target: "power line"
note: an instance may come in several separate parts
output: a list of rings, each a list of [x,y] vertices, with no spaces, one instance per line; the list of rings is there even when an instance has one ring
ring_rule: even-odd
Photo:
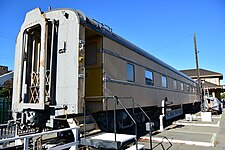
[[[1,56],[5,55],[8,56],[14,56],[14,49],[12,50],[3,50],[3,48],[0,49],[0,54]]]
[[[9,53],[10,54],[0,53],[1,56],[0,57],[13,57],[14,55],[15,54]]]
[[[188,38],[193,36],[193,34],[189,34],[191,35],[188,35],[174,42],[168,44],[164,46],[157,49],[156,49],[150,51],[155,51],[163,49],[169,47],[169,46],[174,45]]]
[[[4,57],[0,56],[1,59],[14,59],[13,56],[9,57]]]
[[[0,34],[13,37],[14,39],[15,35],[7,33],[1,32],[0,30]]]
[[[0,38],[3,38],[15,41],[16,37],[16,36],[8,34],[1,32],[0,33]]]

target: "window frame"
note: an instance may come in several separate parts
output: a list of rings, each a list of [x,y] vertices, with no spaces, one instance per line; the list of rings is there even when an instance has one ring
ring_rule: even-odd
[[[180,81],[181,91],[184,91],[184,84],[185,83],[181,82]]]
[[[173,79],[173,88],[174,90],[178,90],[178,81],[175,79]]]
[[[153,71],[149,70],[150,69],[145,69],[145,84],[150,86],[154,86],[154,75]],[[151,78],[148,78],[146,74],[146,73],[150,73],[151,74]],[[148,84],[147,79],[151,80],[151,83],[149,83]]]
[[[190,92],[190,85],[188,84],[186,84],[186,90],[189,94]]]
[[[126,80],[129,82],[135,82],[135,66],[133,64],[129,63],[127,63],[126,66]],[[132,75],[131,75],[133,79],[129,79],[130,74],[129,76],[128,74],[128,70],[129,68],[127,67],[132,67]]]
[[[162,80],[162,85],[161,85],[163,88],[168,88],[168,80],[167,80],[167,76],[164,75],[162,75],[161,80]],[[164,80],[165,79],[165,80]],[[165,82],[164,82],[165,81]],[[164,84],[165,83],[165,84]]]

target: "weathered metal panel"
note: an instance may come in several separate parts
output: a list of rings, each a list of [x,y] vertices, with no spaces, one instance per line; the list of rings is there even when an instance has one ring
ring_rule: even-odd
[[[17,37],[16,46],[15,54],[14,65],[14,71],[13,88],[12,105],[12,110],[15,112],[19,111],[18,104],[20,99],[21,81],[21,71],[20,69],[22,65],[22,51],[21,53],[22,45],[22,39],[21,35],[24,34],[20,31]],[[15,114],[14,112],[13,114]]]
[[[78,87],[79,86],[78,92],[79,96],[78,94],[79,99],[78,100],[78,112],[82,112],[83,114],[83,108],[85,93],[86,88],[85,87],[86,78],[85,76],[86,72],[85,67],[85,27],[81,25],[80,25],[79,44],[79,61],[78,59],[79,63],[79,83]]]
[[[47,12],[46,17],[52,19],[59,20],[58,31],[58,46],[57,59],[56,92],[56,107],[62,107],[65,105],[69,108],[66,110],[58,110],[56,115],[62,115],[74,113],[78,113],[79,102],[78,93],[79,86],[78,83],[78,78],[79,60],[78,62],[79,54],[79,19],[74,11],[61,9],[60,10]]]
[[[22,102],[20,102],[20,96],[24,97],[23,96],[24,92],[30,92],[24,90],[26,86],[25,87],[25,82],[21,82],[25,80],[25,78],[21,76],[24,74],[22,74],[25,70],[24,57],[24,48],[25,48],[23,36],[26,30],[31,27],[36,25],[40,25],[41,27],[41,49],[40,76],[40,85],[39,92],[40,96],[39,98],[39,102],[35,104],[35,108],[38,109],[44,109],[45,93],[45,65],[46,57],[45,59],[46,47],[46,42],[45,44],[46,38],[46,31],[45,33],[46,27],[46,21],[45,15],[42,15],[40,9],[37,8],[27,13],[26,16],[25,20],[18,35],[17,42],[15,58],[15,70],[14,79],[15,79],[14,83],[14,87],[15,91],[13,94],[13,101],[14,107],[13,105],[13,110],[18,111],[22,111],[22,109],[26,108],[30,108],[29,104],[26,104]],[[23,68],[24,70],[20,70]],[[22,92],[22,93],[19,92],[23,91]],[[20,85],[23,84],[22,86]]]

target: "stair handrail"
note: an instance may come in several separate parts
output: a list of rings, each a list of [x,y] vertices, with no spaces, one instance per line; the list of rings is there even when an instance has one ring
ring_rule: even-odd
[[[149,142],[150,146],[150,149],[152,150],[152,134],[151,123],[151,119],[150,118],[143,109],[136,101],[133,97],[118,97],[121,99],[131,99],[133,103],[133,111],[134,109],[134,104],[139,108],[149,121],[149,126],[150,132],[149,130],[150,144]]]
[[[91,96],[89,97],[85,97],[84,100],[85,98],[84,103],[84,111],[86,111],[86,107],[85,100],[88,99],[103,99],[107,100],[110,99],[114,100],[114,126],[115,142],[116,140],[116,107],[117,103],[119,103],[131,119],[132,121],[135,125],[135,135],[136,133],[135,137],[136,149],[138,149],[138,143],[137,138],[138,140],[137,129],[137,124],[135,120],[132,116],[128,111],[125,106],[120,99],[124,99],[128,97],[109,96]],[[84,129],[84,135],[86,131],[85,132],[85,128]],[[84,122],[84,128],[85,126],[85,124]],[[86,114],[86,113],[87,112],[83,113]]]
[[[135,104],[142,112],[147,118],[149,121],[149,127],[150,131],[149,131],[150,145],[150,149],[152,150],[152,132],[151,123],[151,119],[150,118],[142,108],[141,106],[140,108],[140,106],[133,97],[129,97],[132,99],[133,103],[135,103]]]
[[[137,129],[137,124],[135,120],[128,111],[125,106],[119,98],[120,97],[114,96],[113,97],[113,98],[115,101],[116,104],[117,100],[128,115],[132,121],[135,125],[135,139],[136,149],[138,149],[138,143],[137,138],[138,140]],[[115,137],[116,139],[116,134]]]

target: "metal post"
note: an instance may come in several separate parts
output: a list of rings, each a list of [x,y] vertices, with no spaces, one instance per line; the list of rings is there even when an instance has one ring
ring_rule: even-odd
[[[18,127],[19,129],[18,124],[16,124],[15,127],[15,137],[19,137],[18,132]],[[22,143],[21,139],[16,139],[15,141],[15,145],[22,145]]]
[[[74,136],[76,144],[75,145],[75,149],[77,150],[78,148],[78,144],[77,144],[79,141],[79,134],[78,129],[73,129],[76,134],[75,138]]]
[[[25,84],[26,74],[27,61],[26,58],[25,60],[27,51],[28,39],[28,34],[26,30],[24,34],[23,45],[23,54],[21,59],[22,65],[20,80],[19,84],[18,85],[19,89],[20,87],[20,95],[22,98],[23,103],[25,98],[24,96],[25,94],[23,93],[27,93]]]
[[[200,72],[199,71],[198,56],[197,44],[196,39],[196,33],[194,33],[194,43],[195,53],[196,65],[196,69],[197,79],[199,86],[199,92],[201,92],[202,92],[201,89],[200,84],[201,86]],[[200,96],[201,100],[203,99],[201,93],[200,93],[201,97]]]
[[[133,116],[135,112],[134,111],[134,102],[132,98],[133,106]]]
[[[150,149],[152,150],[152,135],[151,122],[149,124],[150,131],[149,134],[150,140],[149,145],[150,143]]]
[[[55,31],[54,33],[55,29],[55,20],[53,20],[52,23],[52,30],[51,39],[52,37],[51,42],[51,47],[50,56],[50,60],[49,75],[49,90],[48,88],[49,92],[49,95],[48,95],[50,99],[51,95],[51,80],[52,76],[51,75],[52,71],[52,67],[53,55],[54,39],[54,35]]]
[[[35,68],[34,70],[35,64],[35,54],[36,48],[35,50],[36,46],[35,48],[36,43],[35,39],[36,41],[35,36],[35,34],[37,33],[33,32],[32,39],[32,61],[31,68],[31,72],[34,72]],[[31,79],[31,83],[33,83],[33,79]],[[32,34],[32,33],[31,32],[31,34]]]
[[[28,150],[29,138],[25,137],[24,140],[24,149],[22,150]]]
[[[136,139],[135,137],[136,150],[138,150],[138,141],[137,128],[137,123],[135,122],[134,121],[135,125],[135,131]],[[128,115],[129,115],[129,114],[128,113]],[[132,119],[132,118],[131,117],[131,119]]]
[[[84,138],[86,138],[86,99],[84,97]]]
[[[162,105],[161,103],[162,107],[162,116],[161,114],[159,120],[160,118],[160,131],[163,131],[164,126],[163,128],[163,122],[165,114],[166,109],[165,111],[166,108],[165,107],[166,103],[165,105],[166,101],[165,103],[166,100],[162,100]]]
[[[115,142],[116,140],[116,107],[118,99],[119,98],[115,96],[113,97],[114,101],[114,128],[115,138]]]
[[[163,131],[164,128],[163,123],[164,115],[160,115],[160,119],[159,117],[160,121],[160,131]]]
[[[197,44],[196,41],[196,33],[194,33],[194,45],[195,51],[196,65],[196,71],[198,83],[200,84],[200,75],[199,71],[198,58]]]
[[[74,139],[75,145],[73,145],[72,148],[71,146],[69,150],[78,150],[78,144],[77,143],[79,142],[78,133],[78,129],[72,129],[72,131],[74,135]]]

